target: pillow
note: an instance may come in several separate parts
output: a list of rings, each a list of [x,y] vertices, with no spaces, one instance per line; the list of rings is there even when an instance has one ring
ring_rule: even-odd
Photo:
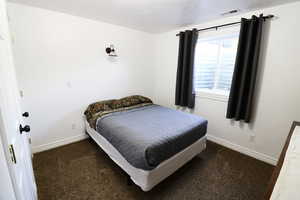
[[[89,105],[87,109],[85,110],[84,114],[86,115],[87,119],[93,118],[92,117],[92,115],[99,112],[105,111],[112,110],[111,106],[110,106],[112,101],[116,101],[114,100],[106,100],[104,101],[100,101]]]
[[[89,105],[85,112],[84,113],[87,117],[88,119],[92,117],[92,115],[93,115],[100,112],[107,111],[120,108],[132,106],[145,103],[152,103],[152,100],[146,97],[145,97],[138,95],[132,95],[134,96],[130,96],[126,97],[116,100],[115,99],[102,101],[97,102]]]
[[[129,96],[121,99],[115,100],[115,99],[96,102],[97,103],[90,104],[84,113],[86,116],[86,118],[89,123],[91,127],[95,129],[96,125],[96,122],[99,117],[109,113],[127,109],[131,109],[130,107],[134,108],[135,107],[140,106],[138,105],[143,106],[146,104],[152,104],[152,100],[146,97],[145,97],[138,95],[132,95],[134,96]]]
[[[121,100],[122,107],[126,107],[140,104],[145,103],[152,103],[152,100],[146,97],[145,97],[138,95],[134,95],[132,96],[126,97],[119,100],[120,102]]]

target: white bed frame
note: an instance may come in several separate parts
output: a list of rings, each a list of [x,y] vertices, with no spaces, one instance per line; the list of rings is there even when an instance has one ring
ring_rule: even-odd
[[[137,185],[144,191],[149,191],[155,186],[163,180],[172,174],[178,169],[197,155],[203,151],[206,147],[206,135],[185,149],[158,165],[155,169],[148,171],[136,168],[129,163],[102,135],[98,133],[93,129],[90,126],[86,119],[84,119],[87,132],[90,136],[116,164],[120,166],[130,177],[133,182]]]

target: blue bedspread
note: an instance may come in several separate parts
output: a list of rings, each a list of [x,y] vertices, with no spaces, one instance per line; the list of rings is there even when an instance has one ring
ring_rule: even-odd
[[[148,170],[152,170],[162,162],[189,146],[205,135],[207,128],[207,120],[195,115],[171,109],[157,105],[150,105],[125,111],[111,113],[101,117],[97,121],[96,126],[96,130],[112,144],[128,162],[137,168]]]

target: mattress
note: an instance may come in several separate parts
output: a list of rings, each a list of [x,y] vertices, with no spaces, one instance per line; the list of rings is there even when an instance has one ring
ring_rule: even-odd
[[[153,170],[144,170],[136,168],[129,163],[119,152],[119,151],[100,134],[92,128],[84,116],[86,131],[91,138],[96,142],[109,157],[129,175],[133,182],[137,185],[144,191],[149,191],[155,186],[163,180],[172,174],[178,169],[190,160],[203,151],[206,147],[206,136],[204,136],[191,145],[160,164]]]
[[[291,138],[284,160],[281,170],[275,185],[274,189],[270,198],[270,200],[290,200],[299,199],[300,194],[299,190],[300,180],[300,170],[299,172],[300,166],[300,126],[296,126],[292,135]]]
[[[130,164],[136,168],[146,170],[151,170],[155,168],[164,161],[170,158],[176,154],[194,143],[206,134],[207,124],[206,120],[198,116],[157,105],[150,105],[123,111],[110,113],[99,118],[96,123],[96,131],[108,141]]]

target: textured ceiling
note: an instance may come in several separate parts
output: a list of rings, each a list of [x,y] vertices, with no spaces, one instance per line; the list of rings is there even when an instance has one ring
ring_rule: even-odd
[[[292,2],[298,0],[109,0],[103,1],[105,0],[8,0],[11,2],[20,3],[28,5],[52,10],[101,21],[153,33],[158,33],[167,31],[188,25],[200,23],[205,21],[222,17],[220,14],[232,10],[237,9],[243,12],[250,10],[262,8]]]

